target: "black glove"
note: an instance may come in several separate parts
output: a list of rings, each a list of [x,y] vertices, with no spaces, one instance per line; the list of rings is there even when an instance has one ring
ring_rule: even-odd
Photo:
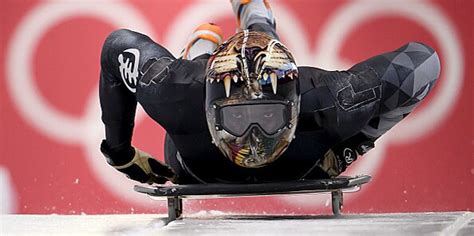
[[[176,176],[170,167],[162,163],[155,159],[149,154],[142,151],[127,144],[119,145],[118,147],[110,148],[104,139],[101,144],[101,151],[107,159],[107,163],[109,164],[119,171],[123,173],[129,178],[142,183],[146,183],[150,184],[155,183],[162,184],[169,180],[173,182]]]
[[[368,138],[364,135],[360,133],[360,134],[354,136],[335,146],[326,152],[321,160],[318,165],[321,169],[329,175],[329,177],[334,177],[338,176],[347,169],[350,164],[357,160],[358,155],[362,155],[366,153],[374,147],[374,140]]]

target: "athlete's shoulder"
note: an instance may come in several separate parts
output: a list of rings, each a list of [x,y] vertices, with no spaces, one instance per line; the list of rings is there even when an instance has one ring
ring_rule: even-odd
[[[119,29],[112,31],[107,37],[105,41],[108,42],[116,42],[114,43],[127,42],[132,41],[140,39],[148,39],[150,38],[146,35],[129,29]]]
[[[306,92],[315,88],[325,86],[331,81],[335,78],[339,78],[344,77],[346,73],[338,71],[329,71],[315,67],[307,66],[299,66],[298,69],[300,88],[302,94]]]
[[[143,34],[127,29],[117,29],[119,30],[115,30],[108,35],[105,40],[104,45],[103,43],[102,53],[109,53],[111,49],[112,50],[118,48],[122,49],[122,48],[126,47],[135,46],[145,41],[150,41],[151,39],[147,36]]]

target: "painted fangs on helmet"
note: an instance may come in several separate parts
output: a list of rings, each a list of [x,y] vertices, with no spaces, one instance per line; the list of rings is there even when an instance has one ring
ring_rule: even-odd
[[[276,94],[277,92],[277,77],[276,73],[272,72],[271,74],[270,72],[271,86],[272,84],[273,93]]]
[[[300,94],[297,88],[298,84],[297,68],[292,55],[280,42],[263,32],[244,31],[236,34],[214,52],[208,63],[207,70],[206,97],[206,118],[212,139],[215,140],[214,144],[224,156],[238,166],[246,168],[260,168],[278,159],[288,147],[295,134],[300,101]],[[242,105],[241,109],[259,109],[259,107],[249,107],[254,104],[265,104],[279,109],[280,104],[288,104],[284,112],[285,118],[285,124],[281,124],[283,128],[275,127],[275,135],[270,135],[263,130],[261,126],[265,120],[258,120],[262,123],[255,124],[255,117],[245,118],[247,128],[245,133],[238,135],[229,133],[230,128],[224,125],[224,118],[231,118],[231,110],[227,110],[231,106]],[[254,137],[249,136],[250,126],[254,126]],[[231,120],[239,124],[244,121]],[[295,102],[290,107],[287,102]],[[218,83],[209,84],[215,79]]]
[[[231,84],[231,77],[230,75],[226,75],[224,78],[224,84],[226,95],[226,97],[229,97],[230,96]]]

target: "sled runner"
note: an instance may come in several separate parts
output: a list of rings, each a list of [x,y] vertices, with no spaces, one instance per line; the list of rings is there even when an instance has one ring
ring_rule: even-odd
[[[354,192],[359,190],[362,185],[370,181],[371,176],[366,175],[351,177],[339,177],[331,179],[308,180],[304,180],[284,182],[249,184],[224,184],[220,183],[206,184],[182,185],[176,185],[166,186],[162,185],[152,186],[146,186],[136,185],[134,188],[135,191],[146,194],[153,197],[160,197],[167,198],[168,204],[168,213],[169,221],[173,221],[181,216],[183,209],[182,198],[192,199],[221,198],[228,197],[251,196],[283,195],[292,194],[302,194],[330,192],[332,200],[332,210],[335,216],[340,215],[343,203],[343,192]]]

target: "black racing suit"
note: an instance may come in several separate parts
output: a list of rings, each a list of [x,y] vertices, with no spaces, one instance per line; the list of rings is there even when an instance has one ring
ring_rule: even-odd
[[[102,109],[102,117],[106,130],[106,141],[110,147],[131,143],[137,100],[149,116],[166,130],[165,149],[165,160],[178,175],[177,183],[223,182],[227,183],[256,182],[265,182],[327,177],[316,165],[325,152],[337,145],[356,146],[363,143],[374,144],[372,142],[405,117],[426,95],[438,78],[440,68],[438,56],[433,49],[423,44],[411,42],[394,51],[376,56],[355,65],[347,71],[327,71],[312,67],[298,67],[301,96],[301,109],[295,138],[281,157],[267,166],[255,169],[249,169],[237,166],[227,159],[211,141],[211,137],[207,126],[204,104],[205,94],[205,73],[208,55],[204,55],[192,60],[177,59],[168,51],[145,35],[128,30],[117,30],[106,39],[101,56],[100,97]],[[255,25],[249,29],[264,31],[276,37],[274,30],[266,25]],[[131,82],[130,77],[136,77],[137,84]],[[134,86],[137,92],[132,92]]]

